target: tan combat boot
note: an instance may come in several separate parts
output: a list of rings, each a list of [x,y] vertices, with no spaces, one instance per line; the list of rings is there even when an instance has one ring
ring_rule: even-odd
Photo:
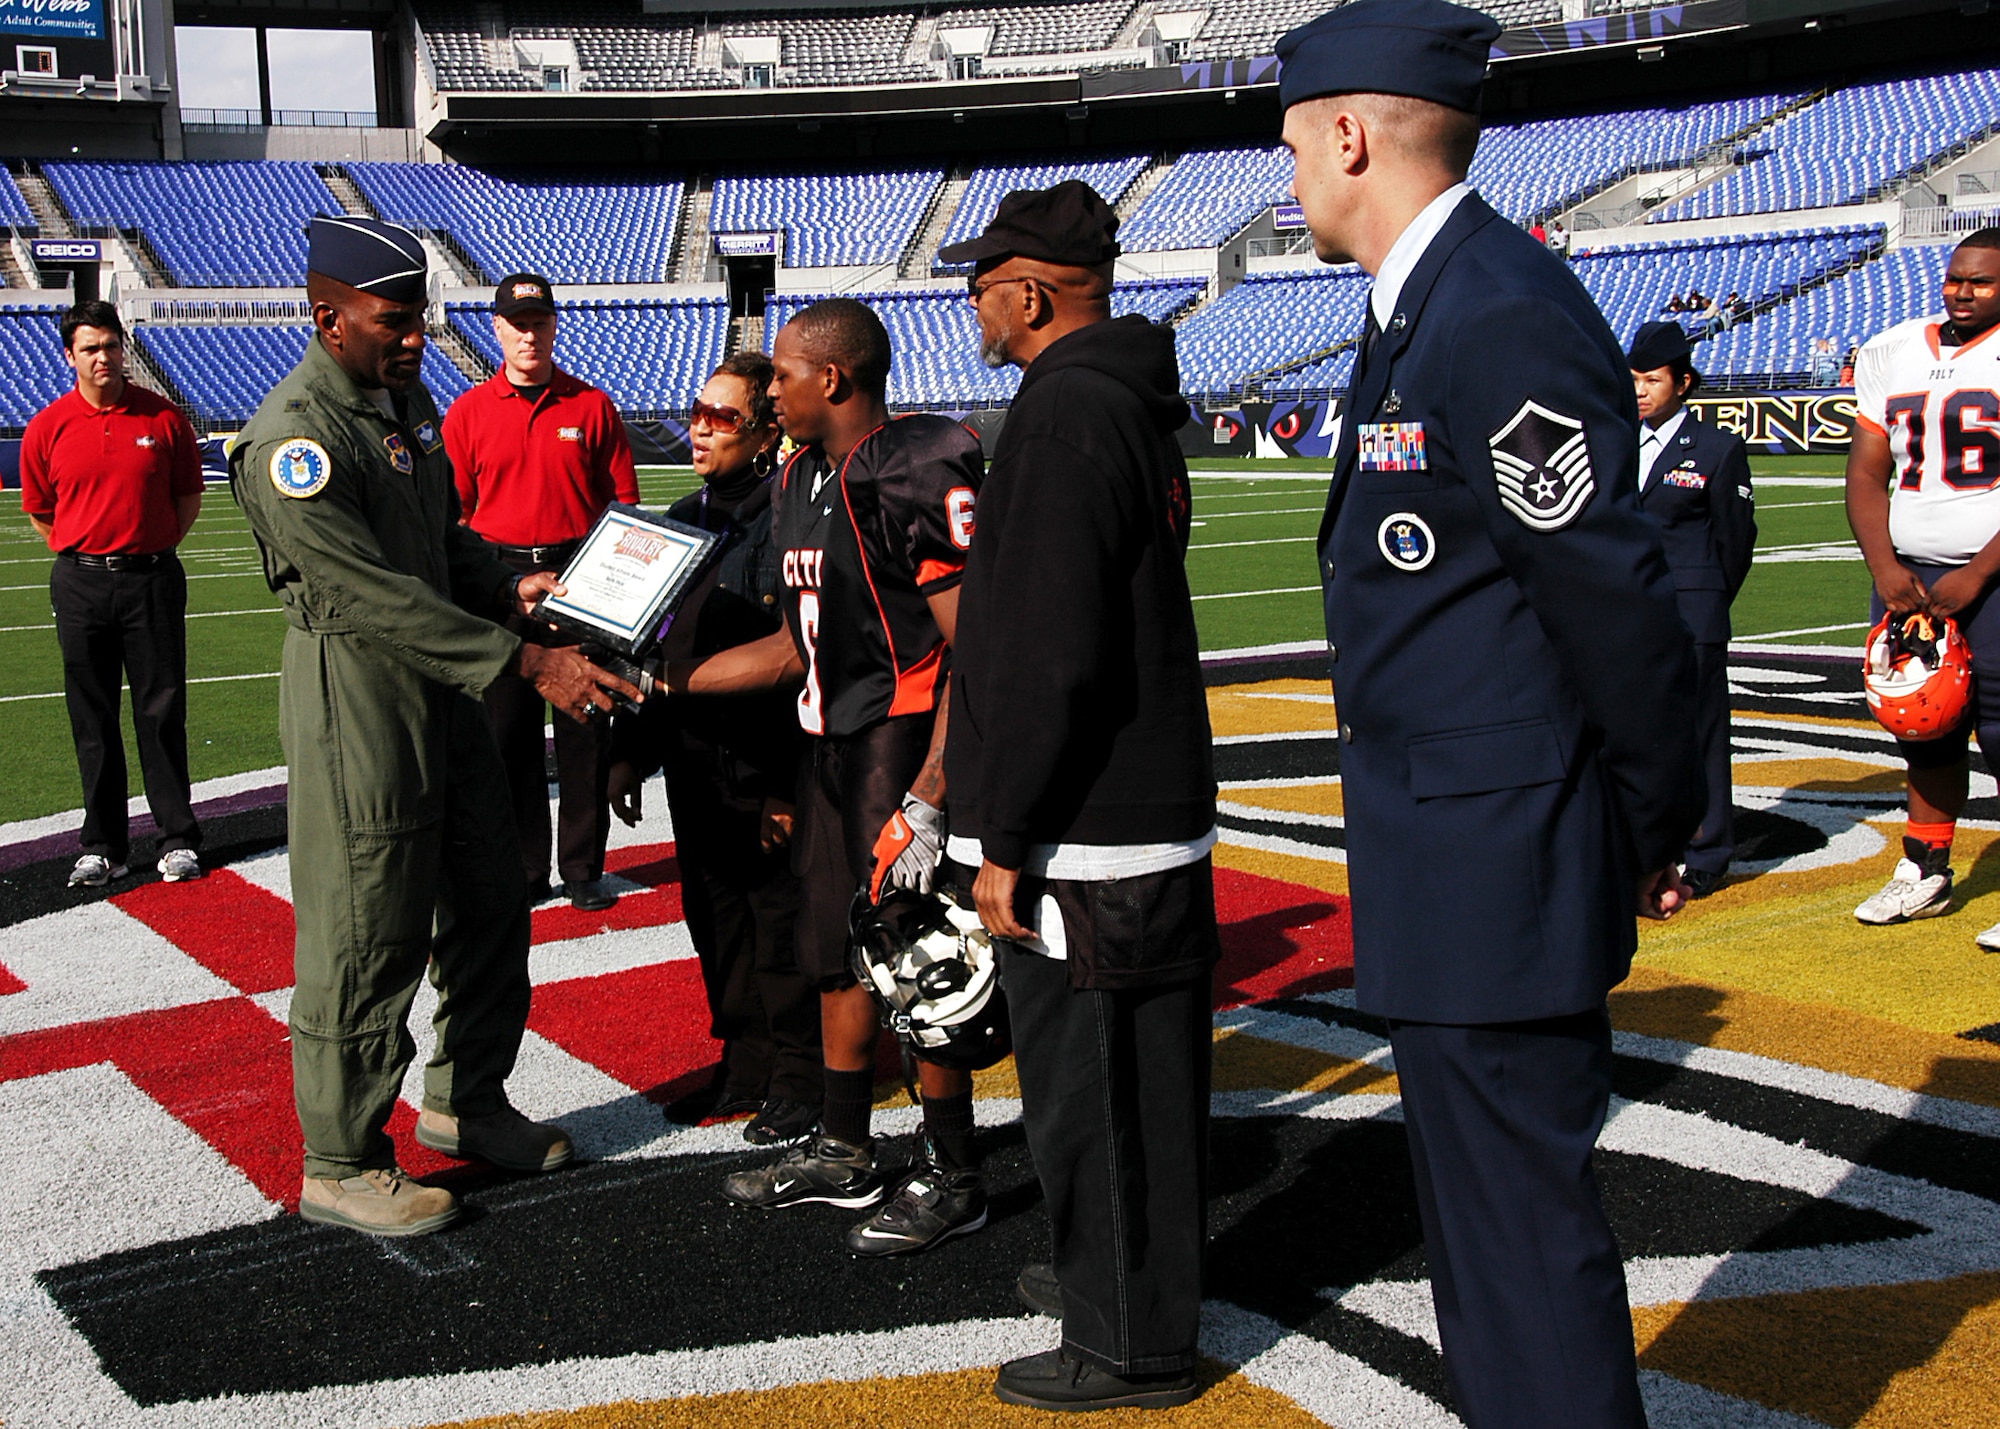
[[[479,1116],[454,1116],[426,1109],[419,1114],[415,1135],[419,1144],[453,1157],[482,1160],[501,1169],[524,1173],[549,1172],[570,1162],[574,1149],[566,1133],[552,1125],[535,1123],[509,1105],[497,1112]]]
[[[447,1190],[425,1186],[408,1179],[399,1168],[370,1169],[344,1179],[304,1178],[299,1210],[304,1219],[341,1226],[380,1236],[415,1236],[440,1230],[457,1220],[460,1212],[456,1198]]]

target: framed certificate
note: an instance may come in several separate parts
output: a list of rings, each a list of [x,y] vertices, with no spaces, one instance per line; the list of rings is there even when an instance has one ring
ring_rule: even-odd
[[[567,594],[543,597],[532,614],[583,640],[628,656],[644,654],[721,539],[715,534],[630,506],[615,503],[606,510],[560,576]]]

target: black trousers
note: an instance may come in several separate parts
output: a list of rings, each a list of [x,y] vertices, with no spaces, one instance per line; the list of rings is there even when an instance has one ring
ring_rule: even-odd
[[[1394,1023],[1391,1033],[1445,1364],[1458,1412],[1471,1429],[1643,1429],[1646,1419],[1638,1392],[1633,1333],[1620,1252],[1603,1210],[1590,1158],[1609,1104],[1612,1058],[1609,1013],[1598,1011],[1530,1022],[1481,1026]]]
[[[697,761],[668,761],[666,773],[682,880],[684,914],[700,963],[711,1020],[711,1034],[724,1043],[723,1066],[725,1096],[787,1099],[817,1107],[823,1100],[819,992],[800,970],[794,949],[801,891],[786,848],[766,853],[759,844],[761,809],[741,807]]]
[[[557,771],[558,799],[553,866],[561,882],[589,882],[601,878],[611,822],[608,787],[611,759],[610,721],[600,716],[581,724],[560,711],[553,713],[529,680],[508,673],[497,678],[485,692],[485,701],[509,786],[527,882],[532,889],[551,877],[552,859],[544,726],[553,725]],[[545,645],[574,644],[537,624],[515,619],[508,624],[517,634]],[[553,568],[512,559],[506,562],[523,575]]]
[[[1027,1138],[1047,1205],[1064,1308],[1063,1346],[1071,1356],[1120,1374],[1178,1371],[1195,1364],[1206,1232],[1207,1153],[1212,1031],[1209,977],[1114,993],[1072,989],[1066,963],[1000,942],[1001,968],[1012,1023]]]
[[[1688,869],[1720,874],[1726,871],[1734,851],[1733,796],[1730,713],[1727,676],[1727,645],[1698,643],[1695,647],[1697,679],[1697,722],[1708,798],[1703,823],[1686,850],[1685,859]]]
[[[50,589],[64,671],[65,695],[83,789],[82,851],[122,863],[129,857],[127,764],[119,717],[121,683],[129,682],[136,740],[147,803],[160,832],[160,850],[201,847],[201,833],[191,808],[186,733],[185,573],[171,551],[149,570],[111,571],[58,558],[51,573]]]

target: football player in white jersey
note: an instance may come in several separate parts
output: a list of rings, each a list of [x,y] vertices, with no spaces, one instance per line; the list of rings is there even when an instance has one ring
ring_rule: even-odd
[[[1855,361],[1856,423],[1846,473],[1846,513],[1874,581],[1873,617],[1919,610],[1956,619],[1971,651],[1975,686],[1969,716],[1959,729],[1937,741],[1898,742],[1907,767],[1908,807],[1904,852],[1889,883],[1855,910],[1861,922],[1884,925],[1942,913],[1952,900],[1951,843],[1969,788],[1968,736],[1976,729],[1989,768],[2000,755],[2000,601],[1988,607],[1989,590],[2000,575],[2000,280],[2000,228],[1984,228],[1962,240],[1950,261],[1942,288],[1944,314],[1905,321],[1868,341]],[[1978,935],[1979,946],[2000,952],[2000,923]]]

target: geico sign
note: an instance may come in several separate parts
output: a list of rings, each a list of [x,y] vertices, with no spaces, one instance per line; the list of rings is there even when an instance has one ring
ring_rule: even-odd
[[[97,261],[100,257],[100,244],[95,240],[34,240],[31,246],[32,255],[38,261]]]

